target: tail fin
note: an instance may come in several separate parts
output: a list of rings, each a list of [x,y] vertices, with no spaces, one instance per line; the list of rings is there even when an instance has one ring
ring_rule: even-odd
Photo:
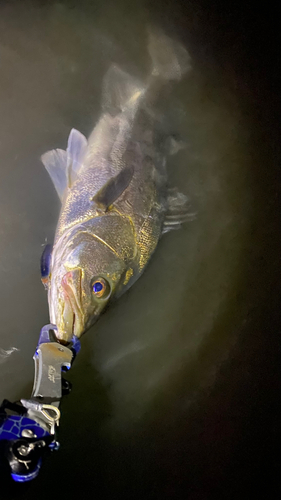
[[[172,40],[161,31],[157,29],[149,29],[149,37],[148,50],[152,60],[153,65],[152,74],[154,76],[158,76],[166,80],[180,80],[184,74],[188,72],[191,68],[191,59],[188,52],[178,41]]]
[[[152,77],[158,77],[152,79],[154,84],[154,90],[162,86],[163,80],[167,81],[172,80],[180,80],[185,73],[191,68],[189,52],[178,42],[171,39],[159,30],[155,29],[150,29],[148,35],[148,50],[152,60],[153,65],[152,70]],[[145,85],[119,68],[118,66],[113,64],[110,67],[105,76],[103,81],[102,102],[104,111],[111,114],[122,112],[127,112],[128,117],[133,117],[140,104],[141,100],[152,83],[151,79],[148,80],[147,85]]]
[[[131,110],[132,111],[138,107],[139,102],[145,91],[145,87],[139,81],[122,70],[116,65],[112,65],[107,72],[104,78],[103,85],[103,96],[102,94],[103,109],[112,113],[115,109],[116,112]]]

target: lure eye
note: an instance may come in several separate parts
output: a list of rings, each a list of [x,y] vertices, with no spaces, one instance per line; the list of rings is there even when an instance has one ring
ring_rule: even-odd
[[[91,286],[92,287],[92,291],[95,296],[100,298],[103,297],[107,296],[109,292],[109,285],[107,281],[102,278],[96,278],[98,279],[94,279]]]

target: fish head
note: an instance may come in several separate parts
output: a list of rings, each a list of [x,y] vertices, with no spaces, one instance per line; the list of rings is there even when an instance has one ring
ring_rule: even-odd
[[[124,261],[109,247],[103,242],[86,232],[81,231],[74,234],[61,245],[55,246],[52,261],[51,279],[48,298],[51,322],[57,326],[57,337],[64,342],[69,342],[74,334],[78,338],[93,325],[110,301],[123,281],[126,268]]]

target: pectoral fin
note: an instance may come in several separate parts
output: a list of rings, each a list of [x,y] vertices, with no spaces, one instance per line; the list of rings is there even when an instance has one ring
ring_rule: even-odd
[[[109,180],[96,194],[92,199],[96,203],[98,207],[103,209],[106,211],[110,205],[112,205],[121,195],[129,185],[132,179],[134,172],[134,166],[128,166],[123,169],[114,177]]]

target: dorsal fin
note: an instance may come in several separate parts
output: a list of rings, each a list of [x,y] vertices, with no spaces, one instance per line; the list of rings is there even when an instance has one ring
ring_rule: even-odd
[[[70,187],[75,180],[76,180],[82,161],[84,155],[87,147],[87,140],[85,136],[76,129],[72,129],[69,135],[67,148],[66,153],[67,151],[67,170],[68,184]]]
[[[76,179],[87,147],[87,141],[84,135],[74,129],[72,129],[69,135],[68,142],[67,151],[60,149],[51,150],[42,155],[41,159],[52,180],[61,201],[67,188],[71,186]]]
[[[47,152],[41,156],[41,160],[50,176],[60,199],[62,200],[65,191],[67,187],[67,178],[66,174],[67,162],[67,155],[66,151],[60,149],[56,149]]]
[[[92,199],[96,203],[98,207],[106,211],[110,205],[114,203],[121,195],[129,185],[132,179],[134,172],[134,166],[128,166],[123,169],[114,177],[110,179],[105,184],[96,194]]]

